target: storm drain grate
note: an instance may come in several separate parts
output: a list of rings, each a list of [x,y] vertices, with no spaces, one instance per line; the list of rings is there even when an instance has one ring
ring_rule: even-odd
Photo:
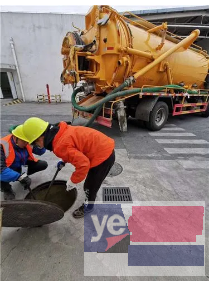
[[[126,201],[128,202],[132,202],[131,192],[130,191],[129,187],[119,187],[105,188],[104,186],[103,191],[103,202],[122,202]]]

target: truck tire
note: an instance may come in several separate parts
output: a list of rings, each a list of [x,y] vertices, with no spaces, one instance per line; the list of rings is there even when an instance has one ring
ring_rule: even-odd
[[[202,112],[201,115],[201,116],[206,118],[209,117],[209,106],[208,104],[206,111]]]
[[[169,112],[168,107],[168,105],[164,102],[160,101],[158,102],[157,102],[150,114],[149,122],[147,122],[147,128],[153,131],[157,131],[164,127],[164,126],[167,121]]]

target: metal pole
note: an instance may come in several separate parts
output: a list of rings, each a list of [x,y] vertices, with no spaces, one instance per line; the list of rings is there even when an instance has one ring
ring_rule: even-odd
[[[56,172],[48,188],[46,193],[45,194],[44,200],[46,200],[48,194],[51,188],[51,187],[53,184],[57,175],[60,170],[61,169],[57,168]]]
[[[49,87],[48,83],[46,86],[47,90],[48,102],[49,103],[51,103],[50,96]]]
[[[25,103],[25,98],[22,82],[19,68],[16,54],[15,49],[13,38],[11,36],[10,43],[11,47],[13,55],[13,56],[15,63],[17,71],[17,73],[20,85],[21,92],[23,100]]]
[[[169,24],[168,27],[174,27],[185,28],[189,28],[196,29],[194,28],[198,29],[196,28],[201,29],[209,29],[209,26],[199,25],[185,25],[181,24],[183,25],[173,24]]]
[[[33,193],[31,188],[30,187],[29,185],[28,187],[27,187],[33,199],[36,200],[36,199]]]
[[[124,51],[128,53],[128,54],[141,56],[149,59],[154,60],[154,58],[152,54],[141,51],[134,49],[126,47],[127,48],[119,48],[119,51]]]

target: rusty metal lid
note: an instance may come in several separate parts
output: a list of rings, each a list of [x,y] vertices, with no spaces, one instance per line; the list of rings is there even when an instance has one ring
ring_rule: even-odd
[[[77,192],[76,188],[73,189],[69,191],[66,191],[66,181],[59,180],[55,180],[49,191],[46,198],[45,197],[48,188],[51,182],[51,181],[46,182],[38,186],[32,190],[33,194],[34,195],[36,200],[40,200],[54,203],[58,205],[65,212],[73,205],[76,200],[77,196]],[[25,198],[26,199],[32,199],[32,197],[30,193],[28,193]]]
[[[61,219],[64,215],[64,211],[60,207],[55,204],[48,202],[39,201],[33,200],[13,200],[9,201],[1,201],[1,207],[3,208],[2,215],[2,227],[35,227],[44,225],[52,223]]]
[[[123,169],[123,167],[118,163],[116,161],[110,170],[107,176],[109,177],[113,177],[118,175],[122,173]]]

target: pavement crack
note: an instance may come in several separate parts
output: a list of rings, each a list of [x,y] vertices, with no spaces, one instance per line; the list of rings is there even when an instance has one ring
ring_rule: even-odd
[[[126,145],[124,141],[123,135],[121,133],[122,144],[123,142],[124,148],[126,151],[128,160],[130,161],[130,158],[128,150],[126,147]]]
[[[21,243],[24,238],[25,240],[25,235],[23,235],[23,236],[16,245],[12,248],[4,259],[1,263],[2,266],[5,261],[9,256],[12,251]]]

